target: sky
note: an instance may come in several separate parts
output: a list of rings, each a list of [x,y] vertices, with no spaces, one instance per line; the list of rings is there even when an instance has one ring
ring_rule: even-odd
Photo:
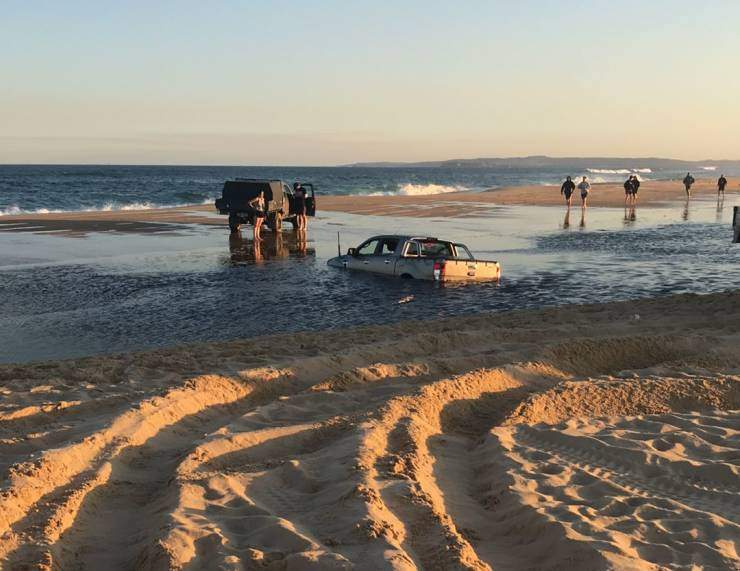
[[[364,1],[231,0],[89,1],[0,0],[0,163],[292,165],[331,165],[365,161],[409,161],[544,154],[555,156],[656,156],[687,159],[740,159],[740,1],[639,0]]]

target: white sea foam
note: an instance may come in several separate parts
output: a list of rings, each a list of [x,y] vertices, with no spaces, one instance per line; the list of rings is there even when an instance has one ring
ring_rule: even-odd
[[[715,166],[701,166],[702,170],[709,171],[714,171],[718,168]]]
[[[417,184],[407,183],[405,184],[398,184],[398,191],[382,192],[375,192],[370,194],[370,196],[396,195],[405,196],[415,196],[441,194],[466,191],[468,188],[461,186],[454,186],[434,184]]]
[[[146,202],[139,202],[127,204],[122,204],[110,202],[98,207],[85,208],[68,210],[40,208],[36,209],[22,209],[15,205],[11,205],[4,209],[0,208],[0,216],[7,216],[31,214],[73,213],[76,212],[99,212],[122,211],[129,211],[161,209],[191,206],[195,203],[184,203],[163,205]],[[211,198],[207,198],[199,204],[209,204],[214,200]]]
[[[587,171],[591,173],[600,174],[624,174],[647,173],[652,173],[652,169],[648,168],[630,169],[604,169],[588,168]]]
[[[0,216],[8,216],[26,214],[41,214],[60,213],[65,212],[62,210],[54,210],[50,209],[42,208],[31,210],[25,210],[21,209],[16,205],[11,205],[4,209],[0,209]]]

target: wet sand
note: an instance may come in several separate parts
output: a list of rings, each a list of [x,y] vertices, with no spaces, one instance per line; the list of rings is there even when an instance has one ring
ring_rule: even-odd
[[[339,212],[363,215],[405,217],[452,217],[459,218],[496,216],[497,207],[518,205],[537,206],[565,206],[557,186],[525,186],[496,189],[482,192],[461,192],[415,196],[332,196],[319,194],[318,212]],[[80,212],[12,215],[0,217],[0,231],[17,231],[27,227],[38,226],[41,230],[78,232],[116,230],[155,232],[162,230],[161,224],[189,224],[222,225],[227,224],[227,217],[217,215],[212,204],[148,210],[123,210],[100,212]],[[686,194],[680,181],[647,181],[642,184],[638,196],[638,207],[672,207],[686,202]],[[624,191],[621,184],[594,184],[588,200],[589,208],[624,207]],[[692,200],[716,199],[717,193],[714,179],[699,179],[692,189]],[[740,180],[730,178],[725,199],[730,202],[740,195]],[[571,203],[580,208],[580,199],[576,192]],[[122,223],[137,223],[126,230]]]
[[[444,320],[262,338],[24,366],[0,365],[0,561],[7,569],[263,569],[648,569],[683,567],[726,569],[737,567],[740,536],[738,441],[740,428],[740,296],[739,292],[451,318]]]

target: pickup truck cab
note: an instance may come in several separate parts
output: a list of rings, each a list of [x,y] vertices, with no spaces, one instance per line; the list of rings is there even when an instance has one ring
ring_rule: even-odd
[[[256,211],[249,203],[259,196],[260,191],[264,195],[266,211],[266,224],[272,231],[279,232],[282,228],[282,222],[289,221],[297,227],[296,218],[295,199],[292,188],[281,180],[238,178],[224,182],[221,198],[216,199],[215,206],[220,214],[229,216],[229,226],[232,233],[238,232],[242,224],[254,224]],[[309,183],[300,183],[307,190],[306,207],[306,215],[315,217],[316,207],[316,199],[313,185]]]
[[[441,281],[488,280],[499,280],[501,273],[499,262],[493,261],[477,260],[465,245],[430,237],[385,235],[371,237],[355,248],[350,248],[346,254],[328,260],[329,266],[413,279]]]

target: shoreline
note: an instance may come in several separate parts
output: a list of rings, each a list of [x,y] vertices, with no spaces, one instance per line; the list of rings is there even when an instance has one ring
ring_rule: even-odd
[[[238,561],[255,565],[271,561],[325,568],[414,566],[483,568],[502,562],[519,569],[559,564],[573,569],[650,568],[664,564],[726,566],[736,560],[740,529],[731,499],[738,493],[737,467],[732,465],[740,423],[740,356],[737,339],[740,323],[740,290],[711,295],[677,295],[641,300],[523,310],[315,332],[271,336],[25,365],[0,365],[2,457],[0,461],[0,560],[11,567],[119,568],[127,561],[155,561],[162,567],[177,569]],[[649,549],[655,534],[661,534],[660,550]],[[724,539],[696,544],[696,535]],[[524,541],[510,541],[512,525]]]
[[[539,206],[566,207],[557,186],[539,186],[506,187],[475,192],[469,191],[410,196],[402,195],[318,195],[318,212],[340,212],[348,214],[428,218],[433,217],[477,217],[495,215],[496,208],[515,206]],[[0,228],[19,222],[27,223],[36,222],[53,229],[78,224],[83,232],[86,226],[93,228],[132,222],[141,223],[143,232],[147,223],[159,223],[221,225],[227,224],[226,217],[216,215],[213,204],[188,205],[135,210],[77,211],[40,213],[25,213],[0,216]],[[682,184],[677,181],[645,181],[639,189],[637,207],[666,208],[686,204],[686,197]],[[588,208],[624,208],[624,192],[621,183],[594,183],[589,197]],[[692,190],[692,200],[709,200],[717,197],[716,185],[712,179],[698,179]],[[740,179],[729,179],[726,200],[732,201],[740,197]],[[572,208],[580,208],[580,198],[576,190],[572,199]]]

